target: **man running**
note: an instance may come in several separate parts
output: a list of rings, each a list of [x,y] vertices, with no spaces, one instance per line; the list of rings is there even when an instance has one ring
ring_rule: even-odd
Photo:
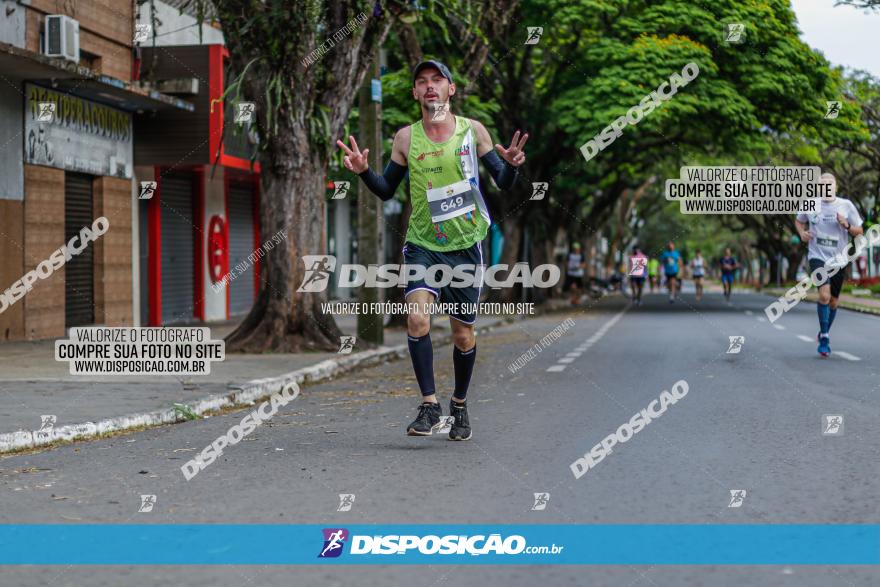
[[[441,62],[430,60],[418,64],[414,70],[412,96],[421,106],[421,120],[398,131],[393,140],[391,159],[381,176],[368,167],[368,148],[361,153],[353,136],[349,136],[351,148],[341,141],[336,142],[345,153],[344,162],[347,169],[359,175],[366,186],[384,201],[390,200],[405,174],[409,171],[412,209],[403,250],[405,265],[428,267],[435,265],[454,267],[461,265],[479,266],[483,264],[481,242],[486,236],[491,219],[479,188],[477,161],[482,161],[499,188],[507,191],[515,184],[517,168],[525,162],[524,146],[529,134],[515,133],[509,148],[493,143],[484,125],[474,120],[454,115],[449,108],[449,100],[457,91],[450,72]],[[467,410],[466,397],[475,362],[474,328],[476,313],[470,312],[479,301],[481,280],[472,287],[430,287],[424,279],[408,281],[405,292],[406,301],[417,309],[408,314],[407,323],[409,351],[422,398],[417,417],[407,428],[408,435],[428,436],[441,426],[442,409],[436,397],[433,367],[433,351],[430,336],[430,314],[424,311],[434,301],[455,303],[469,312],[449,313],[454,343],[453,356],[455,387],[450,406],[453,422],[449,434],[450,440],[469,440],[472,434]]]
[[[648,276],[650,285],[650,289],[651,293],[653,293],[657,285],[659,270],[659,262],[657,258],[652,257],[648,262]]]
[[[680,253],[676,250],[673,242],[667,243],[667,250],[660,255],[660,261],[663,266],[664,272],[669,290],[669,303],[674,303],[677,291],[677,280],[679,268]]]
[[[831,355],[829,331],[837,312],[838,300],[845,277],[846,264],[840,265],[839,259],[846,259],[845,252],[850,238],[863,234],[862,220],[854,204],[849,200],[836,196],[837,188],[836,180],[831,173],[823,173],[819,183],[828,184],[827,195],[821,198],[818,213],[801,213],[797,215],[795,223],[802,242],[808,243],[808,261],[811,274],[821,267],[838,269],[836,273],[818,288],[819,299],[817,305],[817,310],[820,328],[817,339],[819,343],[817,352],[824,357]]]
[[[696,301],[700,303],[703,293],[703,286],[702,282],[704,277],[705,267],[705,262],[703,257],[702,257],[700,249],[696,249],[694,258],[691,261],[692,276],[695,284],[696,296]]]
[[[584,271],[585,263],[583,255],[581,251],[581,246],[579,242],[572,243],[571,250],[567,257],[567,263],[566,276],[563,287],[563,291],[567,291],[571,290],[571,304],[576,305],[580,302],[581,290],[584,286]]]
[[[740,267],[735,257],[732,256],[732,252],[730,248],[725,248],[724,255],[720,260],[722,283],[726,300],[730,302],[732,287],[736,270]]]
[[[648,259],[638,246],[633,247],[631,260],[632,266],[630,273],[630,280],[632,288],[632,300],[637,306],[641,306],[641,299],[647,272]]]

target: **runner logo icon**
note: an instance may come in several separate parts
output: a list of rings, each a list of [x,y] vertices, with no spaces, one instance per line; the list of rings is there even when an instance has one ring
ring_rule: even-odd
[[[830,436],[835,435],[843,435],[843,428],[844,424],[842,415],[822,415],[822,435]]]
[[[336,267],[336,257],[331,255],[304,255],[303,259],[306,269],[306,274],[301,285],[297,291],[300,292],[312,293],[324,291],[329,283],[329,277]]]
[[[140,183],[140,192],[137,199],[151,199],[155,193],[157,186],[157,181],[145,181]]]
[[[237,106],[234,116],[234,122],[240,124],[252,122],[255,111],[255,103],[251,102],[241,102],[235,105]]]
[[[546,194],[549,184],[548,182],[533,182],[532,185],[533,191],[530,200],[543,200]]]
[[[840,112],[840,108],[841,104],[840,101],[826,101],[826,113],[824,118],[829,119],[836,119]]]
[[[344,545],[349,536],[348,530],[343,528],[326,528],[322,530],[324,536],[323,547],[317,558],[333,558],[338,557],[342,554]]]
[[[545,510],[550,498],[549,493],[534,493],[534,503],[531,509],[533,511],[540,511]]]
[[[52,102],[38,102],[38,116],[37,118],[38,122],[53,122],[55,118],[56,108],[56,103]]]
[[[729,347],[726,354],[736,354],[740,353],[744,344],[745,336],[729,336]]]
[[[333,181],[334,190],[335,190],[333,195],[331,199],[337,200],[340,199],[344,199],[350,186],[350,182],[346,181]]]
[[[349,511],[352,509],[353,503],[355,499],[355,494],[339,494],[340,503],[336,511]]]
[[[133,38],[133,43],[141,43],[147,41],[148,38],[152,31],[152,25],[148,23],[136,23],[135,28],[135,32]]]
[[[631,268],[629,274],[631,276],[639,277],[640,276],[644,276],[647,262],[647,258],[641,256],[631,257]]]
[[[340,337],[340,347],[337,354],[350,354],[354,348],[354,346],[356,343],[356,336],[346,335]]]
[[[744,42],[745,25],[741,23],[731,23],[726,25],[726,32],[725,41],[729,43],[738,44]]]
[[[534,45],[539,42],[543,32],[543,27],[527,27],[528,37],[524,44],[527,45]]]
[[[141,504],[138,511],[140,513],[147,513],[152,511],[157,499],[155,495],[141,495]]]
[[[38,431],[51,431],[53,428],[57,420],[57,415],[41,415],[41,425]]]
[[[744,499],[746,495],[746,490],[730,490],[730,501],[727,508],[738,508],[742,506]]]

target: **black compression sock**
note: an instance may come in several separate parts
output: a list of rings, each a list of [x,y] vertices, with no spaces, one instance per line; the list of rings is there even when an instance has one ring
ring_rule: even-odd
[[[455,389],[453,397],[463,401],[466,397],[476,357],[476,344],[473,348],[467,351],[460,351],[458,347],[454,347],[453,356],[455,379]]]
[[[433,367],[433,351],[430,333],[420,337],[408,336],[408,345],[415,374],[423,397],[431,395],[435,393],[435,389]]]

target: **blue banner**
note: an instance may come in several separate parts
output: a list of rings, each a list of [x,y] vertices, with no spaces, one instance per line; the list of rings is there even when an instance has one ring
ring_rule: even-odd
[[[0,525],[0,565],[197,565],[436,564],[698,565],[880,565],[880,525],[426,525],[272,525],[114,524],[86,525],[59,524],[55,525]]]

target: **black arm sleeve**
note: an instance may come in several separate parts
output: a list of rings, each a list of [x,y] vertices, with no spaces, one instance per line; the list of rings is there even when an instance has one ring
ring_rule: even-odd
[[[367,187],[383,201],[387,201],[393,198],[395,192],[400,183],[405,176],[408,168],[391,160],[387,165],[382,176],[369,169],[358,175]]]
[[[518,172],[517,168],[512,166],[505,161],[504,162],[495,151],[490,151],[484,155],[480,159],[488,170],[497,185],[500,189],[507,190],[513,186],[516,180]]]

